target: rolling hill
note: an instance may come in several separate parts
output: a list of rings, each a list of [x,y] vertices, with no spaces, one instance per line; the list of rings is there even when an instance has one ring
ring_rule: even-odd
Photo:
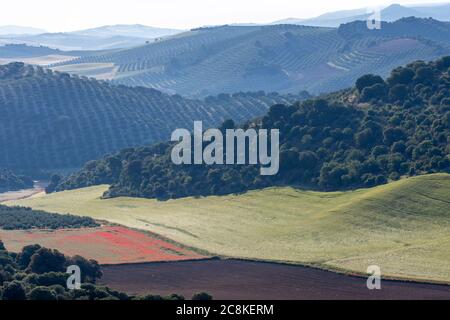
[[[44,66],[74,59],[86,54],[92,55],[92,52],[71,52],[58,50],[43,46],[30,46],[23,44],[10,44],[0,45],[0,65],[15,62],[21,62],[29,64]]]
[[[78,77],[20,63],[0,66],[0,115],[0,167],[19,169],[38,169],[67,168],[80,166],[85,162],[126,147],[137,146],[169,139],[172,131],[177,128],[191,128],[194,120],[203,120],[206,126],[217,126],[227,118],[240,122],[263,115],[271,105],[278,103],[289,103],[303,98],[299,95],[287,95],[256,93],[245,93],[212,97],[202,100],[193,100],[167,95],[153,89],[116,86],[103,82]]]
[[[10,37],[0,37],[0,42],[7,43],[26,44],[32,46],[45,46],[65,51],[82,50],[104,50],[111,49],[126,48],[144,45],[149,39],[135,37],[116,35],[104,37],[100,37],[74,33],[42,33],[44,34],[30,35],[22,35]]]
[[[145,86],[171,93],[176,93],[187,96],[203,96],[225,92],[265,90],[265,91],[296,92],[300,90],[307,90],[313,93],[329,92],[351,86],[358,77],[364,74],[373,73],[386,76],[392,68],[418,59],[430,60],[450,53],[450,24],[430,19],[407,18],[391,23],[384,23],[381,30],[368,30],[365,21],[353,22],[342,26],[337,29],[289,25],[255,26],[226,26],[196,29],[140,47],[92,56],[85,56],[74,60],[53,65],[54,69],[76,74],[82,72],[85,76],[104,77],[105,73],[111,74],[104,66],[116,69],[115,73],[109,77],[113,82],[133,86]]]
[[[106,50],[122,48],[127,48],[144,45],[148,41],[169,36],[182,32],[181,30],[162,28],[158,28],[141,25],[113,25],[111,26],[103,26],[95,28],[70,32],[48,33],[50,32],[27,32],[28,29],[24,29],[0,28],[0,32],[5,32],[0,34],[0,43],[15,44],[25,44],[33,46],[45,46],[66,51],[81,50]],[[4,33],[10,30],[17,33],[11,34]]]
[[[450,244],[450,204],[449,200],[450,174],[434,174],[405,179],[378,187],[346,192],[319,192],[305,191],[288,188],[273,188],[237,195],[188,198],[163,202],[155,200],[129,198],[99,199],[109,186],[99,186],[57,193],[37,198],[8,203],[8,205],[20,205],[51,212],[87,216],[157,233],[189,246],[205,250],[218,255],[233,257],[283,261],[315,265],[324,268],[343,270],[365,274],[367,266],[375,264],[380,266],[384,277],[389,276],[400,278],[440,281],[450,283],[450,257],[448,248]]]
[[[73,60],[83,56],[90,56],[104,54],[107,52],[111,52],[114,50],[108,50],[90,51],[86,50],[64,51],[44,46],[34,46],[17,43],[6,43],[1,46],[1,38],[0,41],[0,65],[16,62],[22,62],[26,64],[38,65],[45,67],[52,64]]]
[[[271,175],[261,175],[260,169],[264,166],[257,162],[251,164],[221,164],[229,155],[227,140],[220,155],[221,163],[176,165],[172,160],[173,143],[167,142],[154,146],[129,149],[88,164],[81,170],[63,179],[54,189],[58,191],[100,184],[113,184],[104,197],[132,196],[164,200],[193,196],[222,195],[236,193],[273,186],[293,186],[322,191],[346,190],[379,185],[408,176],[440,172],[450,173],[450,152],[449,143],[450,121],[450,55],[429,63],[418,61],[394,69],[387,79],[374,75],[366,75],[357,79],[355,87],[291,105],[278,104],[271,107],[265,116],[240,126],[227,121],[219,128],[223,133],[226,129],[243,128],[279,130],[279,164],[270,163],[271,167],[280,168]],[[233,142],[233,158],[236,163],[237,147]],[[193,153],[190,149],[190,159],[193,164]]]

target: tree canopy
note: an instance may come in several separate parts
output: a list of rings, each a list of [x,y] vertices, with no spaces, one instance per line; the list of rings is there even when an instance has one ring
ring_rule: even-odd
[[[80,256],[68,257],[57,251],[34,245],[24,247],[20,253],[13,253],[6,250],[0,240],[0,300],[184,300],[183,296],[174,294],[164,297],[157,295],[130,295],[95,284],[102,276],[101,266],[94,260],[88,260]],[[67,267],[76,264],[81,270],[81,288],[71,290],[67,289],[67,281],[70,274],[66,273]],[[212,297],[205,293],[192,296],[193,300],[208,300]]]
[[[0,205],[0,228],[7,230],[40,229],[55,229],[72,228],[95,227],[100,225],[93,219],[89,217],[81,217],[67,214],[65,215],[56,214],[24,207],[11,207]]]
[[[13,191],[23,189],[32,188],[34,184],[33,180],[27,176],[14,174],[12,171],[5,169],[0,169],[0,192]]]

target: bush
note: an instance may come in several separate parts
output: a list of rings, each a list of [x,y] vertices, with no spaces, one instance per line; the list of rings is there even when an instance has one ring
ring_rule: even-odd
[[[31,258],[37,251],[41,249],[41,246],[37,244],[33,245],[30,245],[23,247],[17,258],[19,265],[24,269],[28,267],[30,263],[31,259]]]
[[[394,128],[387,128],[383,133],[384,138],[384,142],[387,146],[391,146],[393,143],[398,141],[403,140],[406,138],[406,134],[403,128],[396,127]]]
[[[2,295],[2,299],[5,300],[25,300],[26,298],[26,293],[24,288],[21,283],[17,281],[13,281],[13,282],[8,283],[4,286]]]
[[[181,295],[176,294],[172,294],[170,295],[166,297],[165,296],[165,300],[181,301],[186,299]]]
[[[157,295],[146,295],[146,296],[139,298],[139,300],[154,301],[160,301],[164,299],[161,296]]]
[[[197,293],[192,296],[192,300],[199,301],[206,301],[213,300],[212,296],[204,292],[200,292],[202,293]]]
[[[65,268],[66,260],[63,254],[56,250],[52,250],[44,248],[40,248],[37,252],[35,252],[31,258],[28,268],[31,272],[39,274],[47,273],[52,271],[57,272],[65,272]]]
[[[17,175],[10,171],[11,170],[4,169],[0,169],[0,192],[12,191],[31,188],[33,187],[34,183],[31,178],[24,176]]]
[[[66,286],[67,282],[67,279],[69,275],[67,273],[57,272],[52,272],[54,271],[42,274],[34,274],[34,273],[28,276],[24,279],[25,282],[38,286],[47,286],[45,287],[58,285],[61,286]]]
[[[88,260],[78,255],[75,256],[70,258],[69,258],[66,263],[68,265],[76,265],[80,268],[82,280],[84,282],[90,282],[95,283],[96,279],[98,279],[102,277],[102,273],[100,269],[100,267],[97,261],[93,260]]]
[[[33,289],[32,289],[30,293],[28,295],[28,299],[31,300],[57,300],[56,297],[56,296],[53,291],[46,287],[37,287]]]
[[[57,174],[56,175],[52,175],[50,182],[46,188],[45,191],[47,194],[51,193],[55,191],[57,186],[60,182],[62,180],[62,176],[61,176]]]
[[[377,75],[367,74],[369,75],[365,75],[357,79],[355,86],[360,94],[361,92],[362,94],[363,89],[369,87],[370,87],[376,84],[384,84],[384,80],[379,76]]]
[[[393,86],[397,84],[409,84],[412,80],[415,75],[415,71],[409,68],[400,67],[392,71],[390,76],[387,80],[388,84],[391,86]]]

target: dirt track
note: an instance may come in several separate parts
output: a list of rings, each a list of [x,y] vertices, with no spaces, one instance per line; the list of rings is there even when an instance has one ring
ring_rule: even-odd
[[[33,196],[44,191],[47,184],[46,182],[37,182],[33,188],[20,190],[16,191],[12,191],[8,192],[0,193],[0,203],[8,201],[11,201],[25,199]]]
[[[101,283],[112,288],[135,294],[140,293],[164,294],[177,293],[189,298],[196,292],[204,291],[213,295],[214,299],[248,299],[263,300],[286,299],[290,300],[307,299],[450,299],[450,286],[401,282],[382,280],[382,290],[368,290],[366,286],[366,279],[348,276],[310,268],[278,264],[254,262],[235,260],[209,260],[205,261],[197,261],[106,266],[102,268],[104,274]]]

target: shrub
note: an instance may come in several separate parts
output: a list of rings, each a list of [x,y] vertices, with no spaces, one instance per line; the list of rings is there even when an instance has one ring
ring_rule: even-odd
[[[45,248],[41,248],[33,254],[30,260],[28,268],[31,272],[39,274],[55,271],[53,272],[64,272],[65,268],[66,260],[63,254],[56,250],[52,250]]]
[[[50,290],[49,288],[45,287],[37,287],[33,289],[32,289],[30,293],[28,295],[28,299],[31,300],[57,300],[56,297],[55,293]]]
[[[212,296],[207,293],[203,292],[199,293],[197,293],[192,296],[192,300],[200,301],[204,301],[213,300]]]
[[[378,83],[368,87],[365,87],[362,91],[360,99],[361,102],[367,102],[373,100],[379,100],[384,98],[386,94],[387,89],[385,84]]]
[[[402,102],[407,98],[408,94],[408,87],[402,84],[397,84],[390,88],[389,93],[389,98],[391,101],[398,102]]]
[[[355,86],[360,94],[361,92],[362,94],[363,89],[369,87],[370,87],[376,84],[384,84],[384,80],[379,76],[377,75],[367,74],[369,75],[365,75],[357,79]]]
[[[25,300],[26,298],[26,293],[24,288],[20,282],[16,281],[12,281],[12,282],[6,284],[3,289],[2,298],[4,300]]]

